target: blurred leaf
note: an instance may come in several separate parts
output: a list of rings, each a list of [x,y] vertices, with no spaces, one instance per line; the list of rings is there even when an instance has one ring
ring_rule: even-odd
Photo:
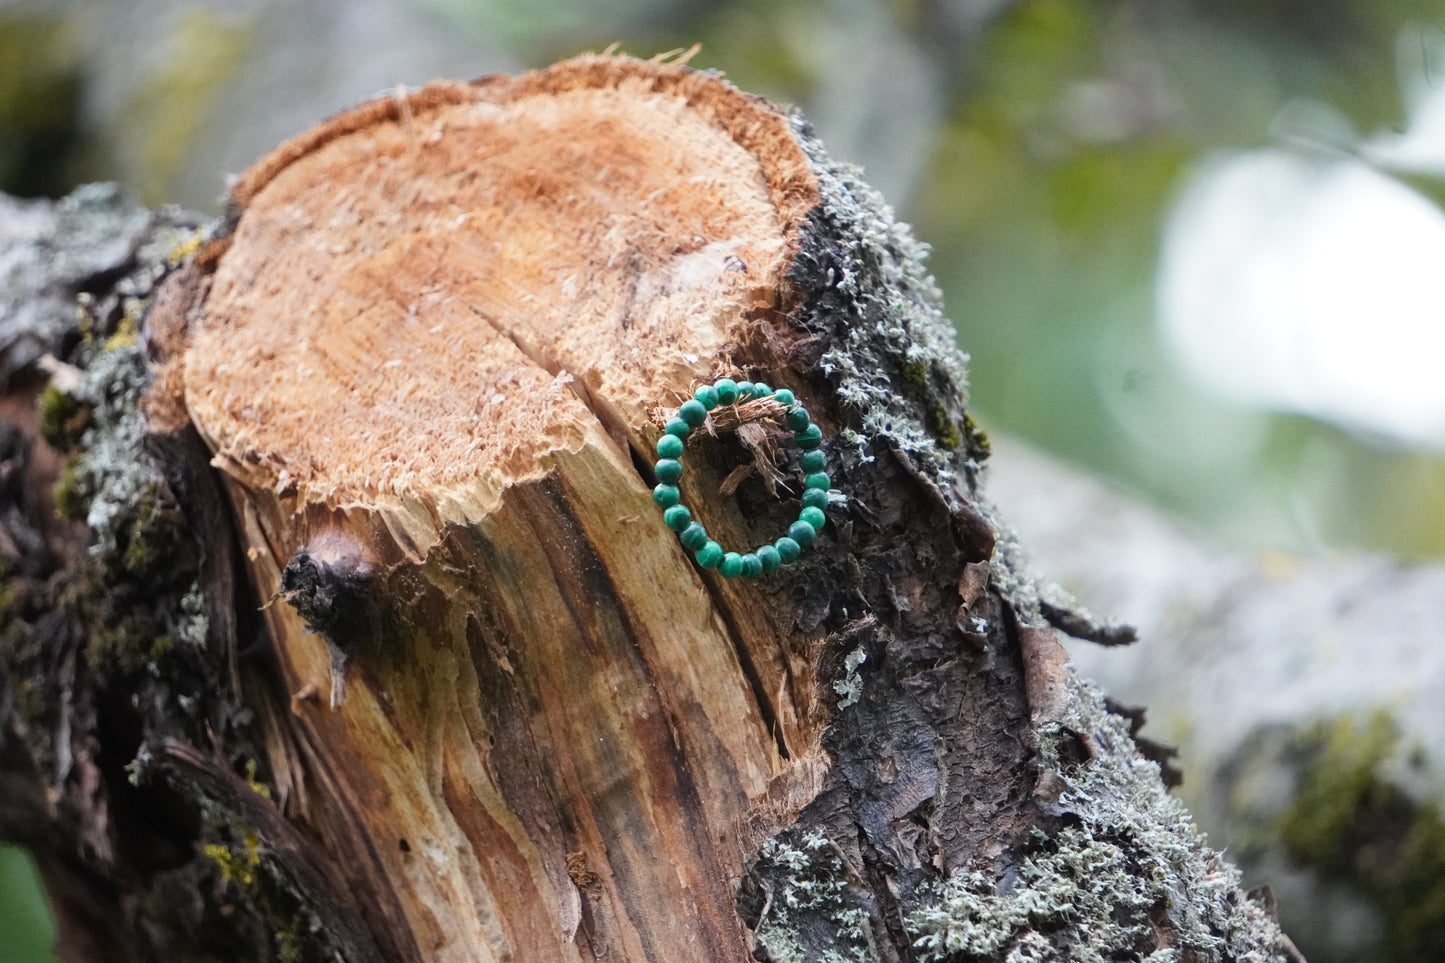
[[[0,959],[12,963],[50,963],[56,959],[51,948],[54,936],[49,914],[38,880],[28,854],[16,847],[0,845]]]

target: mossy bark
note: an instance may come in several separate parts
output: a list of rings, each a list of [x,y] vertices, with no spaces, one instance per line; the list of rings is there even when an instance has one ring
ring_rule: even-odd
[[[238,459],[214,421],[140,415],[142,392],[197,390],[167,381],[186,325],[203,324],[218,246],[190,258],[177,215],[147,218],[115,265],[55,283],[96,292],[84,330],[71,326],[11,366],[12,383],[33,385],[13,406],[10,527],[45,548],[10,557],[4,622],[0,832],[37,852],[73,958],[676,960],[1269,960],[1286,958],[1289,944],[1225,862],[1202,843],[1118,718],[1069,674],[1048,613],[1078,629],[1087,622],[1044,605],[978,490],[985,443],[966,414],[965,371],[918,245],[856,174],[831,162],[803,122],[683,68],[593,57],[519,82],[528,95],[641,89],[665,110],[707,110],[745,151],[784,149],[800,163],[764,160],[759,177],[781,211],[782,269],[698,372],[739,371],[797,388],[827,432],[837,499],[815,550],[773,579],[731,584],[694,568],[653,515],[605,526],[599,498],[627,508],[647,484],[626,457],[645,458],[650,428],[602,378],[577,377],[602,429],[547,455],[542,475],[520,474],[480,515],[451,520],[431,549],[345,564],[376,596],[390,649],[356,643],[355,697],[333,708],[298,686],[317,659],[286,602],[257,613],[295,562],[344,559],[288,526],[369,517],[353,505],[280,510],[305,481],[256,486],[261,462]],[[652,671],[643,691],[617,696],[649,707],[627,738],[643,749],[605,782],[582,772],[606,755],[578,731],[544,746],[535,727],[559,684],[579,703],[589,700],[594,673]],[[647,580],[674,580],[711,614],[731,659],[702,677],[672,672],[666,633],[644,633]],[[510,98],[511,81],[496,79],[352,116],[354,127],[398,123],[410,139],[440,102]],[[509,647],[561,586],[583,642],[641,639],[637,647],[576,649],[543,631],[530,647]],[[714,501],[718,529],[741,532],[778,511],[759,480]],[[406,783],[412,762],[461,846],[433,853]],[[719,481],[760,447],[722,434],[696,467]],[[76,522],[51,523],[43,493],[57,476],[55,444],[73,447],[63,486]],[[42,354],[75,406],[34,409]],[[376,751],[371,719],[407,736],[390,755]],[[454,700],[465,726],[427,714],[428,699]],[[536,567],[526,572],[497,566],[498,547]],[[727,769],[737,759],[761,760],[760,777]],[[614,320],[632,326],[639,284]],[[245,206],[216,236],[245,231]],[[502,864],[516,870],[511,888],[496,883]],[[674,890],[683,904],[639,898]],[[83,216],[92,194],[66,202]]]

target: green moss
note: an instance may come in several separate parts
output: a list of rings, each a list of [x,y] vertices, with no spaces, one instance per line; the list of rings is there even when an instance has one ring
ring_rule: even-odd
[[[277,956],[280,963],[295,963],[304,958],[304,952],[307,946],[305,918],[300,914],[294,914],[288,922],[286,928],[279,930],[273,935]]]
[[[105,675],[130,675],[142,672],[150,665],[154,665],[154,654],[160,641],[153,633],[152,621],[139,613],[130,613],[93,624],[84,654],[88,668]]]
[[[273,798],[270,787],[258,779],[258,761],[254,758],[247,758],[245,766],[245,776],[248,786],[259,795],[269,800]]]
[[[37,402],[39,426],[42,437],[55,448],[67,452],[78,443],[82,432],[88,420],[88,410],[70,395],[53,386],[48,386],[41,394]]]
[[[104,347],[106,351],[113,351],[124,348],[134,347],[138,344],[140,319],[144,312],[143,302],[133,301],[127,304],[125,313],[117,324],[114,332],[106,339]]]
[[[120,520],[124,530],[121,542],[124,546],[121,559],[125,572],[138,579],[146,580],[158,577],[168,577],[177,566],[177,560],[186,557],[178,551],[187,535],[180,513],[176,510],[159,504],[156,486],[152,485],[145,488],[139,493],[141,498],[132,512],[122,516]]]
[[[1399,730],[1387,712],[1381,709],[1362,718],[1347,715],[1317,723],[1299,738],[1297,746],[1301,767],[1297,790],[1277,826],[1289,857],[1337,881],[1347,882],[1377,906],[1386,929],[1384,960],[1393,963],[1423,963],[1445,959],[1445,820],[1436,802],[1417,802],[1388,776],[1403,755]]]
[[[972,448],[979,453],[980,461],[991,453],[991,443],[986,433],[975,421],[970,413],[965,412],[963,422],[963,430],[969,441]]]
[[[217,866],[225,879],[238,886],[249,889],[255,886],[257,881],[257,870],[261,864],[258,836],[253,832],[246,832],[237,846],[216,843],[204,845],[202,853]]]
[[[943,406],[936,406],[929,411],[929,426],[935,441],[942,448],[951,452],[964,442],[957,425]]]
[[[52,493],[56,514],[59,518],[76,521],[85,519],[90,496],[85,483],[86,482],[82,459],[78,457],[71,457],[64,466],[61,477],[53,486]]]
[[[319,922],[307,909],[302,895],[293,890],[255,829],[211,809],[209,828],[206,835],[213,840],[204,844],[199,851],[219,876],[237,890],[243,899],[257,907],[274,928],[269,933],[275,959],[287,963],[308,959],[317,960],[339,958],[328,944]]]
[[[905,383],[918,387],[924,387],[927,382],[927,364],[921,359],[914,358],[905,362],[903,369],[903,378]]]

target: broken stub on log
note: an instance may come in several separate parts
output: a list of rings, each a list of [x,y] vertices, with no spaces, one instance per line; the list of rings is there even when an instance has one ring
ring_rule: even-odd
[[[393,959],[729,961],[854,950],[896,960],[918,936],[905,922],[950,871],[997,861],[1050,816],[1060,791],[1035,765],[1036,736],[1069,702],[1060,649],[1047,628],[1028,628],[991,564],[995,537],[973,494],[984,445],[964,413],[963,367],[917,245],[852,173],[830,164],[800,119],[684,66],[589,56],[527,75],[440,84],[362,105],[277,148],[239,178],[225,228],[170,280],[148,326],[160,362],[146,407],[155,433],[196,427],[221,471],[269,638],[269,654],[238,661],[239,686],[255,711],[280,812],[329,864],[307,878],[357,907],[368,931],[349,940]],[[822,427],[837,489],[823,534],[801,561],[757,580],[726,579],[697,565],[653,504],[652,455],[667,413],[720,375],[792,389]],[[723,545],[755,545],[787,529],[798,487],[785,427],[766,419],[739,426],[716,420],[689,438],[683,497]],[[779,831],[821,874],[816,905],[784,901]]]

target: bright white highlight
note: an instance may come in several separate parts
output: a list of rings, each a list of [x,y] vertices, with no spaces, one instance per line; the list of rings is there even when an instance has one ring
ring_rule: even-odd
[[[1445,89],[1414,98],[1416,125],[1403,137],[1379,138],[1359,151],[1378,165],[1334,151],[1325,156],[1271,148],[1217,158],[1198,174],[1175,209],[1165,230],[1157,286],[1157,316],[1164,338],[1186,367],[1212,389],[1248,407],[1301,413],[1438,450],[1445,450],[1445,211],[1380,168],[1445,171]]]

